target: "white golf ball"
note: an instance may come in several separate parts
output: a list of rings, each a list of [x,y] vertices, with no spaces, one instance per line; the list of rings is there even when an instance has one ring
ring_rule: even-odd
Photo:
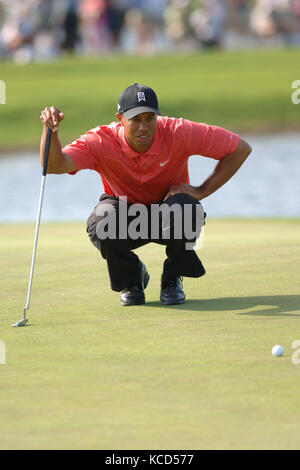
[[[282,346],[280,345],[275,345],[274,347],[273,345],[272,351],[272,355],[275,356],[282,356],[284,352],[284,350]]]

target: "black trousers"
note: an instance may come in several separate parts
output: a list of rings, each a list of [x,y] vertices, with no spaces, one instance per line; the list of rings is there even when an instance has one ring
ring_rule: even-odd
[[[165,203],[170,209],[170,216],[168,220],[168,226],[164,225],[164,218],[161,212],[153,219],[152,205],[142,207],[147,210],[147,235],[143,234],[138,238],[130,233],[130,226],[137,216],[132,214],[131,210],[133,205],[108,194],[102,194],[99,201],[87,221],[87,232],[91,241],[106,261],[112,290],[119,292],[124,289],[131,286],[139,274],[139,257],[132,251],[149,243],[157,243],[166,246],[166,253],[167,257],[163,265],[163,272],[166,276],[173,277],[178,275],[189,277],[199,277],[205,274],[205,270],[195,251],[190,247],[195,244],[205,220],[206,215],[199,201],[186,194],[177,194],[168,198]],[[188,225],[191,225],[191,229],[194,234],[192,238],[186,238],[184,228],[186,212],[182,212],[183,216],[178,225],[182,224],[181,237],[176,236],[176,217],[171,209],[176,206],[183,209],[190,205]],[[120,219],[121,203],[122,205],[122,215],[126,214],[126,231],[120,232]],[[112,225],[115,229],[113,236],[110,230],[105,230],[108,226],[108,220],[113,221]],[[156,237],[153,237],[153,228],[155,222]],[[162,208],[163,200],[155,206]],[[106,238],[102,236],[106,231]]]

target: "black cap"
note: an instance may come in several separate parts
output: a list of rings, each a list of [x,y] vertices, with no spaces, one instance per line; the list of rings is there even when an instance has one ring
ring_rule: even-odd
[[[119,98],[118,105],[118,112],[128,119],[130,119],[139,114],[146,112],[151,112],[161,115],[160,111],[158,107],[158,102],[157,97],[153,89],[147,86],[142,85],[135,83],[134,85],[130,86],[124,90],[121,94]]]

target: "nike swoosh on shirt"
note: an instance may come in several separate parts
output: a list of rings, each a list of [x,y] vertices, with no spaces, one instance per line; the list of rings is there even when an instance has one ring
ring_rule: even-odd
[[[162,163],[161,161],[160,165],[161,167],[165,165],[169,160],[166,161]]]

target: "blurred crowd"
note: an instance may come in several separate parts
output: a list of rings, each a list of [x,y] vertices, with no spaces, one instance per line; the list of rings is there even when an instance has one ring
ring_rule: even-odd
[[[85,55],[100,55],[116,53],[137,54],[150,54],[170,52],[191,51],[207,48],[223,48],[227,49],[289,45],[300,46],[300,0],[0,0],[0,59],[12,59],[22,64],[33,60],[48,60],[64,53],[73,53]]]

